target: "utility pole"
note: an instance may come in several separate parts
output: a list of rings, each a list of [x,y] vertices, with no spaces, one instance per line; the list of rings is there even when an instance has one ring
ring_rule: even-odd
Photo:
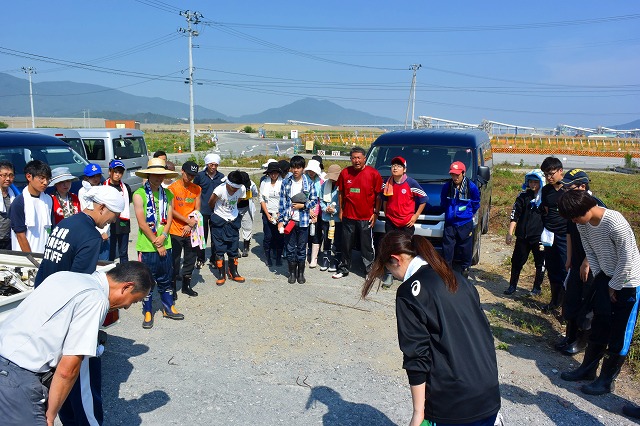
[[[32,80],[31,75],[36,73],[36,72],[35,68],[31,67],[22,67],[23,71],[28,74],[29,82],[30,102],[31,108],[32,128],[35,128],[35,121],[34,106],[33,99],[32,84]]]
[[[195,135],[194,114],[193,71],[193,67],[192,48],[193,50],[192,38],[199,35],[198,31],[192,29],[192,24],[197,25],[203,16],[200,12],[192,12],[189,10],[179,12],[187,21],[187,29],[181,28],[178,31],[188,34],[189,58],[189,78],[184,82],[189,84],[190,102],[190,151],[195,153]]]
[[[422,64],[413,64],[411,67],[413,74],[407,110],[404,129],[407,129],[408,121],[409,117],[409,113],[411,110],[411,129],[415,128],[414,127],[415,105],[416,78],[417,70],[421,68]]]

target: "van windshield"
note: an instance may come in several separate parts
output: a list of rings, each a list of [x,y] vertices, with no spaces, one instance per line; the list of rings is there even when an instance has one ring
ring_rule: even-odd
[[[119,138],[113,139],[113,147],[114,157],[117,159],[125,159],[138,158],[147,155],[147,148],[143,137],[127,137],[125,138]]]
[[[473,152],[471,148],[459,147],[431,146],[374,146],[370,151],[367,157],[366,164],[377,169],[383,177],[391,176],[391,160],[397,156],[403,157],[407,163],[407,175],[420,182],[436,182],[450,179],[449,168],[452,162],[457,161],[463,162],[467,169],[467,176],[472,179],[476,176],[473,165]]]
[[[26,164],[32,160],[40,160],[48,164],[52,170],[57,167],[68,167],[74,176],[79,177],[83,175],[84,168],[87,163],[80,155],[69,147],[61,146],[18,146],[14,147],[6,147],[0,148],[0,159],[8,161],[12,163],[14,167],[15,177],[14,183],[19,188],[26,186],[27,181],[23,171]]]
[[[83,143],[81,139],[79,138],[59,138],[65,142],[73,149],[79,154],[85,157],[85,148]]]

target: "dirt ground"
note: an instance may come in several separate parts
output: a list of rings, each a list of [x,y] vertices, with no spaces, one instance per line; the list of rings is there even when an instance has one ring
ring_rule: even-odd
[[[397,343],[394,302],[397,280],[391,289],[374,292],[368,300],[360,300],[359,291],[363,280],[362,263],[355,256],[356,272],[340,280],[332,280],[329,273],[307,268],[307,284],[287,284],[285,274],[287,266],[266,268],[259,243],[262,239],[261,222],[254,220],[254,239],[249,257],[240,259],[239,271],[248,279],[245,284],[231,283],[216,287],[211,268],[205,266],[193,277],[200,296],[192,298],[181,294],[176,306],[185,314],[185,321],[167,320],[157,310],[153,330],[142,330],[140,305],[121,313],[121,322],[109,330],[110,337],[103,361],[103,395],[105,403],[105,425],[210,425],[259,424],[383,425],[408,424],[411,412],[410,394]],[[508,424],[622,425],[635,423],[619,414],[624,403],[640,401],[636,384],[623,372],[614,394],[590,398],[579,391],[580,383],[563,382],[559,376],[561,371],[577,367],[579,360],[555,354],[552,345],[557,335],[558,322],[553,316],[540,314],[535,307],[545,300],[528,299],[520,289],[514,298],[503,297],[502,292],[506,287],[504,259],[512,253],[498,236],[486,235],[483,239],[482,258],[471,274],[494,330],[503,403],[502,412]],[[533,278],[523,276],[521,282],[526,289]],[[130,258],[135,256],[132,243]]]

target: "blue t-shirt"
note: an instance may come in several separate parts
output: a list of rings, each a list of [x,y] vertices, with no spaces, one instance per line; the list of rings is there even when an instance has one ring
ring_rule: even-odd
[[[57,272],[66,271],[90,274],[95,271],[102,242],[102,238],[93,219],[85,213],[80,212],[63,220],[52,230],[45,247],[44,256],[37,273],[34,284],[35,288],[49,276]]]

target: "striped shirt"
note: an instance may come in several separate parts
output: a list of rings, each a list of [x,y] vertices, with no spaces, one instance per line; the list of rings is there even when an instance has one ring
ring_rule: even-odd
[[[582,225],[577,225],[591,271],[595,277],[601,271],[611,278],[608,286],[616,290],[623,288],[631,288],[640,286],[640,256],[633,232],[627,220],[617,211],[606,209],[599,224],[594,226],[589,223]]]

